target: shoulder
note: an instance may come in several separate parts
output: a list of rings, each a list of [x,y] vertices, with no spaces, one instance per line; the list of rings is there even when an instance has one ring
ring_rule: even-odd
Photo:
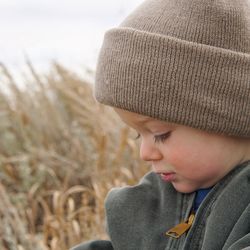
[[[243,249],[238,247],[240,245],[235,245],[236,247],[232,247],[237,242],[241,244],[247,240],[247,244],[250,244],[250,186],[250,162],[246,162],[238,166],[225,177],[221,182],[216,185],[203,203],[200,210],[197,215],[200,215],[196,219],[196,223],[201,224],[206,224],[206,234],[203,245],[210,249]]]
[[[106,227],[111,240],[115,249],[145,249],[145,246],[152,244],[152,239],[159,241],[159,237],[168,225],[169,223],[173,223],[175,219],[176,202],[172,202],[172,200],[176,200],[178,195],[170,183],[163,182],[157,174],[150,172],[144,176],[138,184],[133,186],[128,186],[120,188],[115,188],[110,191],[105,201],[106,215]],[[151,235],[149,238],[144,235]],[[154,234],[151,236],[153,230]],[[168,219],[166,223],[166,218]]]
[[[163,218],[169,217],[169,214],[175,214],[176,206],[181,202],[177,202],[183,198],[176,191],[171,184],[163,181],[161,179],[157,174],[150,172],[144,176],[138,184],[133,186],[128,186],[120,188],[113,188],[108,194],[105,201],[105,205],[107,225],[108,231],[112,230],[116,235],[118,231],[126,230],[136,223],[142,225],[144,224],[148,226],[151,225],[157,221],[158,225]]]
[[[240,193],[248,194],[249,196],[250,190],[250,161],[247,161],[235,167],[218,185],[218,190],[221,190],[221,196],[226,196],[227,195],[237,200],[238,200],[244,197],[238,195],[240,191]]]
[[[161,180],[159,176],[153,172],[149,172],[143,177],[137,185],[132,186],[128,186],[116,188],[111,189],[106,198],[105,203],[105,204],[108,209],[111,205],[112,207],[117,206],[123,206],[125,203],[127,207],[129,204],[133,205],[133,201],[135,201],[138,205],[138,201],[143,203],[154,200],[159,198],[161,193],[165,192],[169,192],[167,190],[171,189],[172,190],[173,189],[170,183],[165,183]]]

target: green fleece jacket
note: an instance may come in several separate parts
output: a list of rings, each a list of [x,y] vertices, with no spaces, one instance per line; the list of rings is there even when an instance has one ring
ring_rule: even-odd
[[[145,175],[138,185],[112,189],[109,193],[105,202],[107,218],[107,229],[110,237],[110,241],[95,241],[87,242],[76,247],[72,250],[147,250],[180,250],[233,250],[250,249],[250,160],[236,167],[218,183],[213,188],[205,198],[196,213],[194,222],[188,233],[183,235],[178,239],[172,238],[165,235],[166,231],[182,221],[187,219],[192,209],[195,193],[187,194],[177,193],[170,183],[163,182],[159,176],[152,172]]]

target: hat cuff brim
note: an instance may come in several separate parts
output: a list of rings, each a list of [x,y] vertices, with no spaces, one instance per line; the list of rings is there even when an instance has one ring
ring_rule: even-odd
[[[169,122],[180,124],[212,132],[243,137],[250,137],[250,107],[249,103],[250,97],[250,55],[225,49],[187,41],[175,38],[128,28],[116,28],[106,32],[104,42],[99,57],[96,74],[95,96],[98,101],[104,104],[124,109]]]

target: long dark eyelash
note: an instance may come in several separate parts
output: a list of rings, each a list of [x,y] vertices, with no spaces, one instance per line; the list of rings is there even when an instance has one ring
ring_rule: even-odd
[[[162,143],[167,139],[168,139],[171,134],[171,131],[168,132],[160,135],[158,135],[154,136],[154,139],[155,143]]]

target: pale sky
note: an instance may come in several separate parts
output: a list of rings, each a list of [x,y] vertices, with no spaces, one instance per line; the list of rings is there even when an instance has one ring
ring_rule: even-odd
[[[35,66],[42,69],[47,67],[51,59],[55,59],[75,68],[75,65],[88,67],[94,70],[98,53],[101,46],[104,33],[107,29],[117,26],[122,21],[124,17],[142,2],[142,0],[0,0],[0,61],[12,69],[17,70],[22,68],[24,64],[24,54],[27,54]]]

